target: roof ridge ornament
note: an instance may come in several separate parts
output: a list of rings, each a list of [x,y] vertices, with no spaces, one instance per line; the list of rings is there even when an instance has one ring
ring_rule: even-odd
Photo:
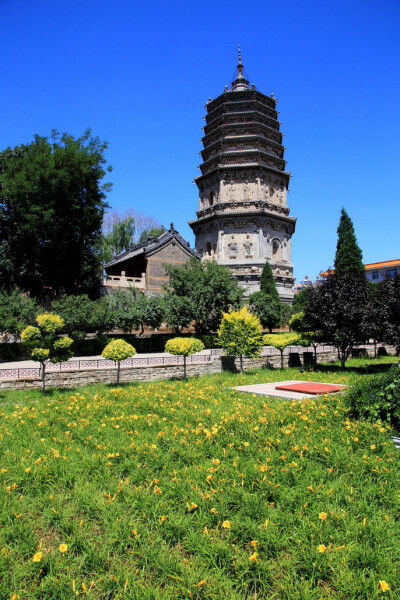
[[[242,61],[241,51],[241,47],[242,46],[238,45],[238,64],[236,70],[236,77],[232,84],[232,91],[243,91],[249,88],[249,81],[244,77],[243,73],[244,67]]]

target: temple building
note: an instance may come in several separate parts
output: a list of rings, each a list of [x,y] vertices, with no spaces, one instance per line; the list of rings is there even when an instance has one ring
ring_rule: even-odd
[[[258,290],[261,273],[264,264],[267,260],[272,267],[278,292],[282,301],[291,302],[293,298],[293,267],[291,257],[291,237],[295,229],[296,218],[288,215],[287,196],[290,174],[287,170],[275,96],[265,96],[249,83],[243,66],[239,46],[239,59],[235,78],[230,89],[227,85],[223,94],[207,102],[203,142],[201,173],[195,180],[199,190],[199,207],[197,219],[189,222],[196,238],[196,250],[202,259],[214,259],[220,264],[228,266],[248,294]]]
[[[129,248],[104,266],[105,274],[101,288],[102,294],[109,294],[116,290],[134,288],[138,291],[150,296],[161,294],[163,290],[163,286],[168,283],[169,277],[164,265],[181,266],[192,257],[197,257],[195,252],[176,230],[171,222],[170,229],[154,237],[150,237],[145,241]]]

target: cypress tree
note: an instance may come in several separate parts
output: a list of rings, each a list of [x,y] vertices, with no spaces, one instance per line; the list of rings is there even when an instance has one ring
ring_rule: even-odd
[[[352,221],[344,209],[342,207],[340,222],[337,230],[338,238],[334,266],[335,275],[340,276],[347,273],[355,275],[360,275],[365,277],[365,269],[362,260],[362,252],[358,245],[356,238]]]
[[[263,268],[260,280],[260,291],[264,293],[274,299],[280,302],[280,298],[277,290],[275,284],[273,273],[270,265],[267,260]]]

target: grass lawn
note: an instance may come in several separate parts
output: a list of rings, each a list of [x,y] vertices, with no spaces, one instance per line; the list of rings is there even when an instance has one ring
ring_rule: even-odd
[[[94,386],[68,391],[51,390],[43,398],[39,392],[0,392],[0,599],[55,600],[78,598],[154,600],[207,599],[237,600],[241,599],[312,600],[398,598],[400,589],[399,466],[400,455],[390,438],[390,429],[382,424],[350,421],[340,395],[293,402],[235,392],[231,386],[291,379],[345,383],[370,375],[362,370],[363,361],[358,360],[343,373],[335,365],[300,374],[298,369],[259,370],[241,375],[227,373],[181,381],[167,381],[118,387]]]

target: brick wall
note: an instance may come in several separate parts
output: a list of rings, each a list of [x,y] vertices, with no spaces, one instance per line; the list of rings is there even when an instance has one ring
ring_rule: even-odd
[[[94,383],[116,384],[116,368],[105,368],[101,369],[61,371],[47,372],[46,377],[46,387],[74,388]],[[166,379],[179,378],[183,377],[183,364],[174,366],[132,367],[120,367],[120,383],[151,381]],[[216,373],[226,370],[240,370],[240,359],[223,356],[211,357],[211,361],[187,365],[187,377]],[[6,379],[0,380],[0,389],[41,389],[41,379],[35,378]],[[281,357],[279,353],[254,359],[243,358],[244,369],[269,367],[280,368],[281,364]],[[284,367],[288,366],[289,362],[296,366],[296,359],[299,359],[298,367],[304,362],[304,349],[298,353],[292,352],[284,356]],[[337,360],[337,351],[320,351],[318,355],[318,362],[327,362]],[[374,356],[374,347],[367,347],[368,356]],[[395,347],[386,347],[388,354],[395,354]]]

